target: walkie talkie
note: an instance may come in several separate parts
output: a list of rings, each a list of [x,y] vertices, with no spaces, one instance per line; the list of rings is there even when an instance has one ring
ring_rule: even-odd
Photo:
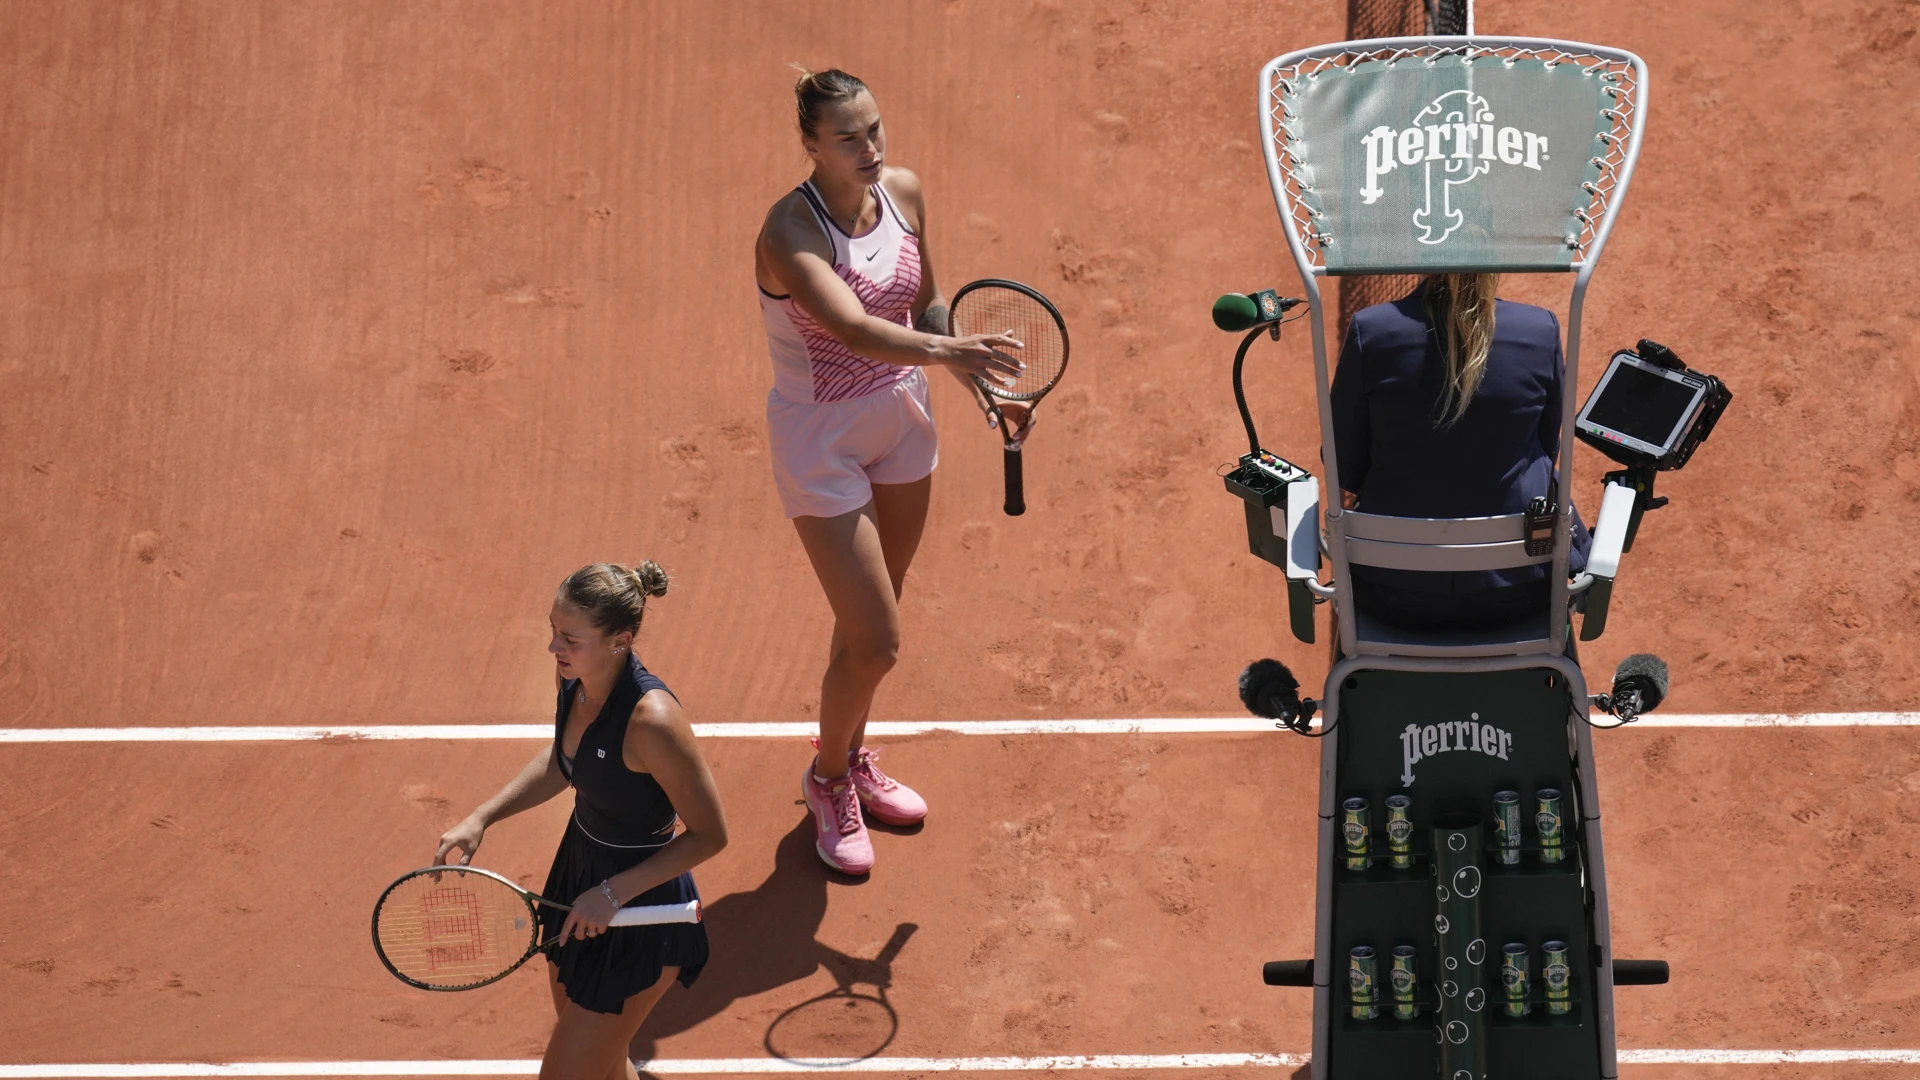
[[[1555,529],[1558,514],[1557,499],[1557,480],[1550,483],[1549,495],[1535,497],[1530,501],[1525,515],[1523,548],[1526,555],[1532,557],[1551,555],[1554,551]]]

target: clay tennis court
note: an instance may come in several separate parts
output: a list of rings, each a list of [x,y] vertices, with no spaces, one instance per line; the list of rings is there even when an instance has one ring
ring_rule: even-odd
[[[585,561],[656,559],[676,576],[639,645],[699,722],[811,722],[830,615],[771,486],[762,414],[769,373],[748,260],[764,208],[806,173],[792,129],[789,61],[851,69],[876,88],[893,159],[926,179],[942,284],[1011,276],[1047,291],[1072,326],[1076,360],[1027,449],[1027,516],[1000,515],[999,440],[957,394],[934,392],[944,447],[926,539],[907,586],[904,651],[874,718],[943,721],[1235,716],[1239,668],[1267,654],[1318,680],[1325,654],[1287,635],[1280,573],[1247,554],[1240,511],[1215,475],[1241,442],[1227,375],[1232,343],[1204,314],[1218,292],[1295,285],[1257,151],[1256,72],[1281,51],[1345,37],[1345,6],[956,1],[902,4],[71,4],[0,10],[0,699],[0,728],[546,724],[553,715],[545,614],[555,583]],[[1651,335],[1734,388],[1734,406],[1634,546],[1606,636],[1582,656],[1595,683],[1630,651],[1668,658],[1675,714],[1901,713],[1920,708],[1920,330],[1912,176],[1920,14],[1909,4],[1487,2],[1477,30],[1598,41],[1639,52],[1651,68],[1648,145],[1586,310],[1589,358]],[[796,779],[809,751],[798,736],[709,740],[734,843],[699,872],[715,954],[695,989],[670,992],[632,1048],[644,1060],[1149,1056],[1128,1073],[1290,1075],[1309,1046],[1310,994],[1260,985],[1260,961],[1310,955],[1317,747],[1289,733],[933,735],[888,740],[886,764],[934,804],[918,832],[880,831],[871,881],[831,878],[811,852]],[[530,740],[5,743],[0,769],[0,1065],[483,1060],[537,1058],[552,1019],[540,969],[461,996],[411,992],[382,970],[366,938],[372,899],[534,751]],[[1920,1060],[1920,733],[1912,723],[1805,725],[1654,726],[1596,735],[1617,955],[1669,959],[1674,981],[1617,994],[1626,1076],[1897,1076]],[[1271,449],[1303,462],[1318,452],[1304,333],[1252,359],[1247,392]],[[492,829],[477,863],[537,882],[567,813],[561,801]],[[1834,1063],[1716,1065],[1651,1051],[1842,1051]],[[1565,282],[1508,278],[1506,295],[1565,308]],[[1596,491],[1601,459],[1582,448],[1575,497]],[[1167,1056],[1275,1055],[1194,1070]]]

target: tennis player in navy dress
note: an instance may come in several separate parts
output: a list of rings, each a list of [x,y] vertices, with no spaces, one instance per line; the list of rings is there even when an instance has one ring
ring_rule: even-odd
[[[648,597],[665,594],[668,579],[658,566],[648,561],[635,568],[600,563],[577,570],[559,589],[550,616],[558,689],[554,743],[537,754],[505,788],[442,836],[434,862],[441,864],[456,850],[467,865],[491,823],[536,806],[572,786],[575,804],[541,894],[572,905],[571,913],[542,906],[539,915],[549,963],[552,993],[558,1019],[542,1063],[542,1080],[619,1080],[637,1077],[625,1047],[672,981],[691,986],[708,959],[709,946],[704,923],[610,928],[609,921],[622,906],[676,905],[699,898],[689,870],[726,846],[726,829],[717,791],[678,701],[659,678],[647,670],[632,647]]]

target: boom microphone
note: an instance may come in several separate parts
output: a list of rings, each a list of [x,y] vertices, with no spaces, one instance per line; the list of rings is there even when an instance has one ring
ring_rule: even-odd
[[[1219,297],[1212,307],[1212,318],[1217,328],[1230,332],[1245,331],[1261,325],[1278,321],[1288,310],[1302,302],[1299,298],[1281,297],[1273,290],[1262,290],[1252,294],[1228,293]]]
[[[1664,699],[1670,686],[1670,672],[1665,662],[1651,654],[1644,653],[1627,656],[1617,667],[1608,710],[1625,721],[1631,721],[1640,715],[1654,711]]]
[[[1271,658],[1254,661],[1243,670],[1238,683],[1240,700],[1253,715],[1275,720],[1293,730],[1306,732],[1319,705],[1313,700],[1299,697],[1299,681],[1283,663]]]

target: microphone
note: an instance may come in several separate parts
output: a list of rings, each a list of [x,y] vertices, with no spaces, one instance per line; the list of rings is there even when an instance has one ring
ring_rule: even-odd
[[[1238,683],[1240,700],[1251,714],[1276,721],[1293,730],[1305,732],[1319,704],[1311,699],[1301,700],[1298,680],[1282,662],[1271,658],[1254,661],[1243,670]]]
[[[1279,321],[1286,311],[1301,303],[1301,299],[1279,296],[1275,290],[1262,290],[1251,294],[1227,293],[1217,299],[1212,308],[1212,318],[1217,328],[1230,332],[1245,331],[1261,325]]]
[[[1640,715],[1654,711],[1664,699],[1670,686],[1670,673],[1666,663],[1651,653],[1629,655],[1618,664],[1607,710],[1624,721],[1631,721]]]

